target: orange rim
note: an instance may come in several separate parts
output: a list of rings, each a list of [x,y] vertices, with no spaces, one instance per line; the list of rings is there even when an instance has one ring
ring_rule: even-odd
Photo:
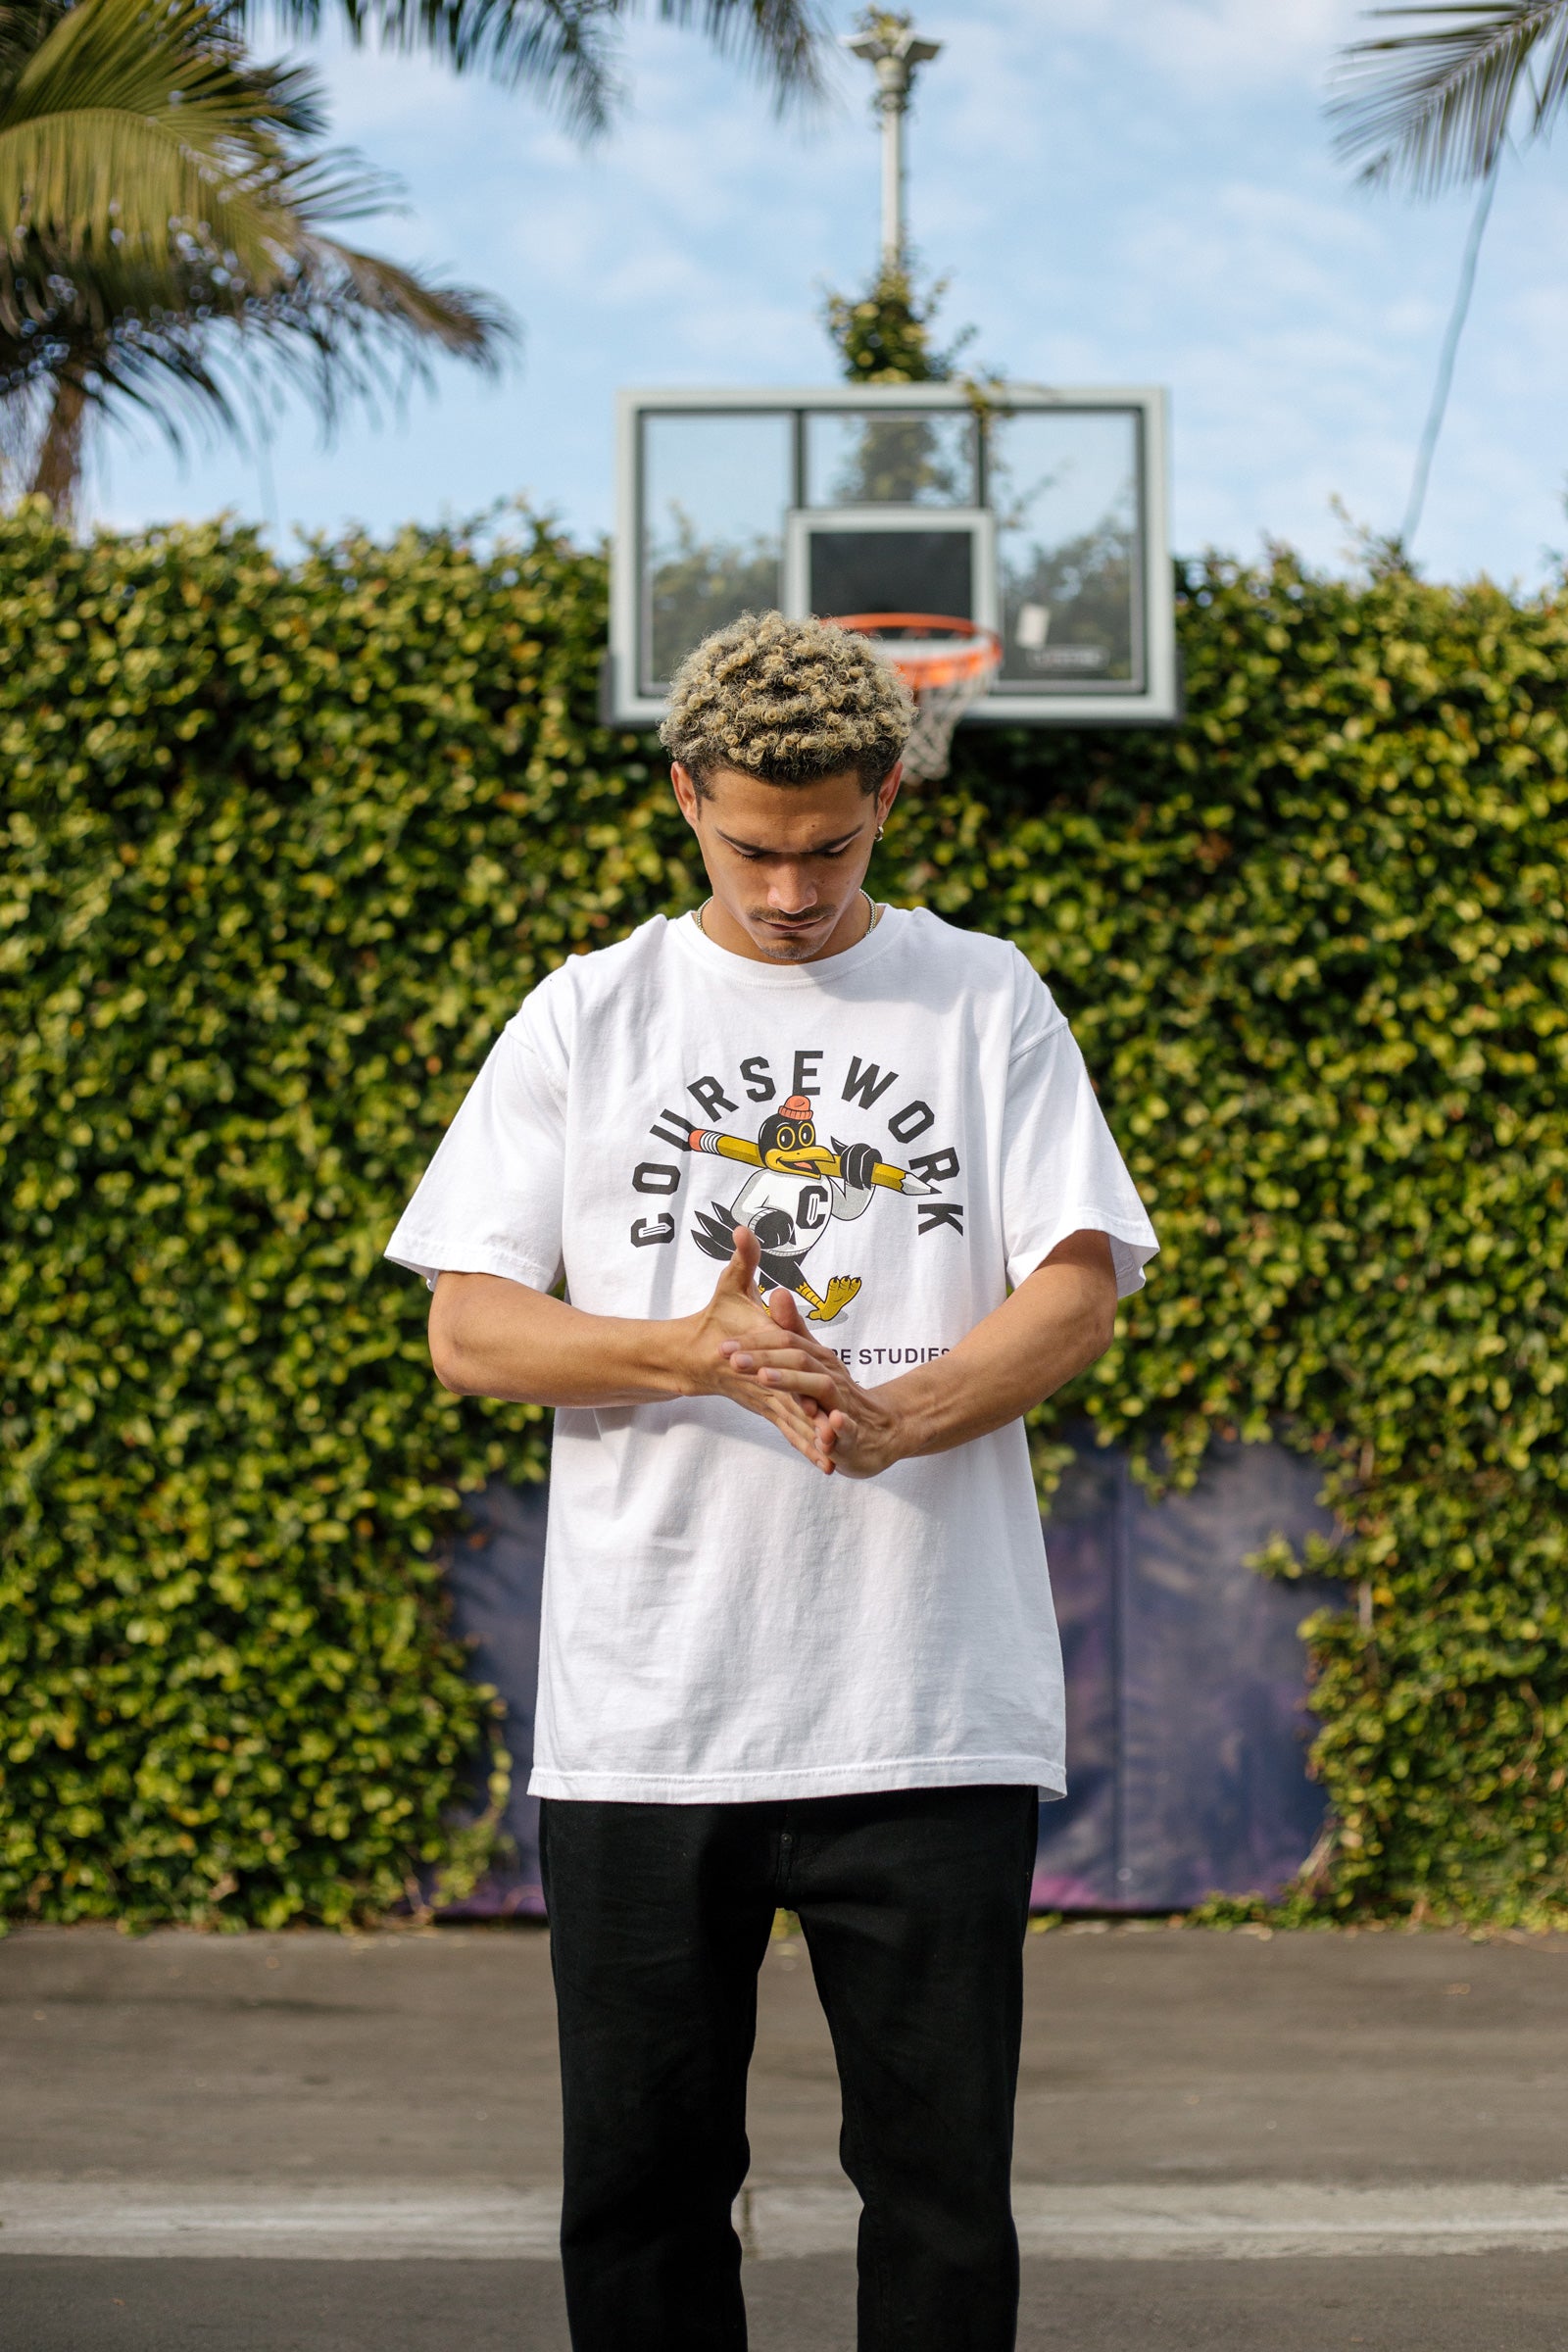
[[[896,639],[887,643],[888,656],[913,688],[936,687],[975,679],[1000,666],[1004,648],[999,633],[960,616],[914,612],[870,612],[826,616],[832,625],[866,635],[893,629],[920,629],[930,636],[954,637],[960,641],[938,651],[902,654]]]

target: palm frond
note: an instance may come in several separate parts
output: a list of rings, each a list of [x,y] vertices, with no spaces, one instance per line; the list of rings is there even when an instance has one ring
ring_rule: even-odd
[[[732,56],[772,86],[776,108],[819,101],[826,93],[822,59],[830,35],[826,20],[810,0],[659,0],[660,20],[682,25],[696,22],[721,54]]]
[[[1329,116],[1339,124],[1336,147],[1343,159],[1360,165],[1360,178],[1372,184],[1401,182],[1427,196],[1459,181],[1482,178],[1492,170],[1510,128],[1521,90],[1527,92],[1528,136],[1546,129],[1568,91],[1568,0],[1494,0],[1494,5],[1399,6],[1370,11],[1377,20],[1420,19],[1426,27],[1360,42],[1344,52],[1336,71]]]
[[[213,259],[193,261],[179,278],[140,258],[116,255],[68,281],[45,277],[29,287],[14,283],[20,273],[0,263],[0,402],[24,399],[38,382],[75,380],[100,414],[132,406],[156,421],[176,451],[185,449],[192,424],[239,438],[269,393],[301,392],[310,400],[330,439],[351,406],[399,407],[415,386],[430,383],[434,355],[444,352],[495,375],[516,346],[517,329],[504,308],[478,292],[319,236],[305,236],[280,282],[260,293]]]
[[[182,234],[207,231],[236,258],[249,276],[259,277],[275,264],[277,241],[287,228],[266,191],[248,190],[222,180],[159,125],[106,109],[85,111],[0,129],[0,218],[12,231],[37,226],[65,265],[96,249],[132,241],[160,259],[172,254]]]
[[[290,215],[301,232],[320,229],[331,221],[342,222],[407,212],[408,207],[402,182],[349,149],[324,149],[293,159],[275,173],[270,184],[270,198]]]
[[[621,94],[615,68],[618,21],[626,12],[627,0],[272,0],[265,12],[287,29],[315,34],[328,13],[345,23],[356,41],[375,40],[402,53],[432,53],[460,72],[482,71],[507,86],[527,85],[552,102],[569,128],[591,138],[606,129]]]
[[[243,438],[265,403],[303,389],[330,433],[350,403],[398,404],[443,353],[495,373],[517,338],[510,316],[487,296],[344,242],[334,228],[393,208],[399,186],[351,152],[318,148],[322,115],[313,79],[291,68],[252,66],[233,33],[237,0],[0,0],[0,422],[21,418],[37,449],[36,482],[68,514],[80,471],[83,420],[127,409],[147,414],[179,448],[193,425]]]
[[[326,121],[316,78],[300,69],[252,64],[228,24],[226,12],[202,0],[172,0],[164,7],[146,0],[74,0],[74,4],[35,13],[43,34],[16,74],[6,78],[0,118],[20,121],[49,113],[108,105],[186,123],[188,143],[202,148],[231,136],[247,136],[265,126],[300,137],[320,135]]]
[[[0,222],[9,234],[35,228],[63,260],[128,242],[166,259],[183,235],[206,230],[255,279],[272,268],[288,227],[270,185],[285,165],[290,142],[314,135],[321,121],[314,79],[293,70],[248,67],[196,0],[181,0],[160,13],[141,0],[82,0],[58,18],[20,69],[0,82]]]
[[[403,342],[422,355],[432,345],[496,375],[517,342],[517,328],[505,307],[478,289],[453,284],[327,238],[313,239],[302,254],[302,267],[324,301],[335,274],[334,298],[346,322],[351,318],[366,329]]]
[[[483,71],[510,86],[526,85],[553,102],[573,131],[591,137],[607,128],[623,92],[617,68],[619,27],[637,10],[640,0],[270,0],[266,12],[288,29],[316,33],[328,12],[338,14],[358,40],[373,36],[394,49],[432,52],[461,71]],[[819,100],[826,86],[822,61],[829,30],[815,0],[656,0],[659,20],[685,27],[693,24],[724,54],[734,57],[771,85],[777,106]]]

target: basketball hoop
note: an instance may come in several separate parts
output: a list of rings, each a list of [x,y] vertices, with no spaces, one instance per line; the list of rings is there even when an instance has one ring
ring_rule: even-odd
[[[832,624],[874,640],[909,685],[915,697],[916,715],[904,755],[905,771],[911,781],[936,781],[948,772],[952,736],[959,718],[984,690],[1002,662],[1003,643],[996,631],[962,617],[927,613],[870,612],[828,616]]]

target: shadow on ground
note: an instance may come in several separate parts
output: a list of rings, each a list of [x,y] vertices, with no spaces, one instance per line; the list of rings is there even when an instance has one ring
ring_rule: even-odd
[[[0,2304],[7,2352],[568,2352],[559,2275],[549,2263],[363,2262],[0,2259]],[[1027,2263],[1019,2352],[1560,2352],[1568,2337],[1568,2257],[1486,2256],[1251,2262]],[[767,2262],[747,2277],[753,2352],[854,2352],[854,2264],[847,2255]]]

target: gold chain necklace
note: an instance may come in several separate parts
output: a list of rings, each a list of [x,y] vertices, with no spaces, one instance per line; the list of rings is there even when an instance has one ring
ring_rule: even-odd
[[[877,925],[885,909],[872,900],[862,886],[858,895],[865,900],[868,911],[866,930],[861,935],[862,942]],[[711,898],[694,912],[698,928],[706,938],[711,939],[704,921],[704,912],[707,905],[712,904]],[[858,945],[859,941],[851,944]]]

